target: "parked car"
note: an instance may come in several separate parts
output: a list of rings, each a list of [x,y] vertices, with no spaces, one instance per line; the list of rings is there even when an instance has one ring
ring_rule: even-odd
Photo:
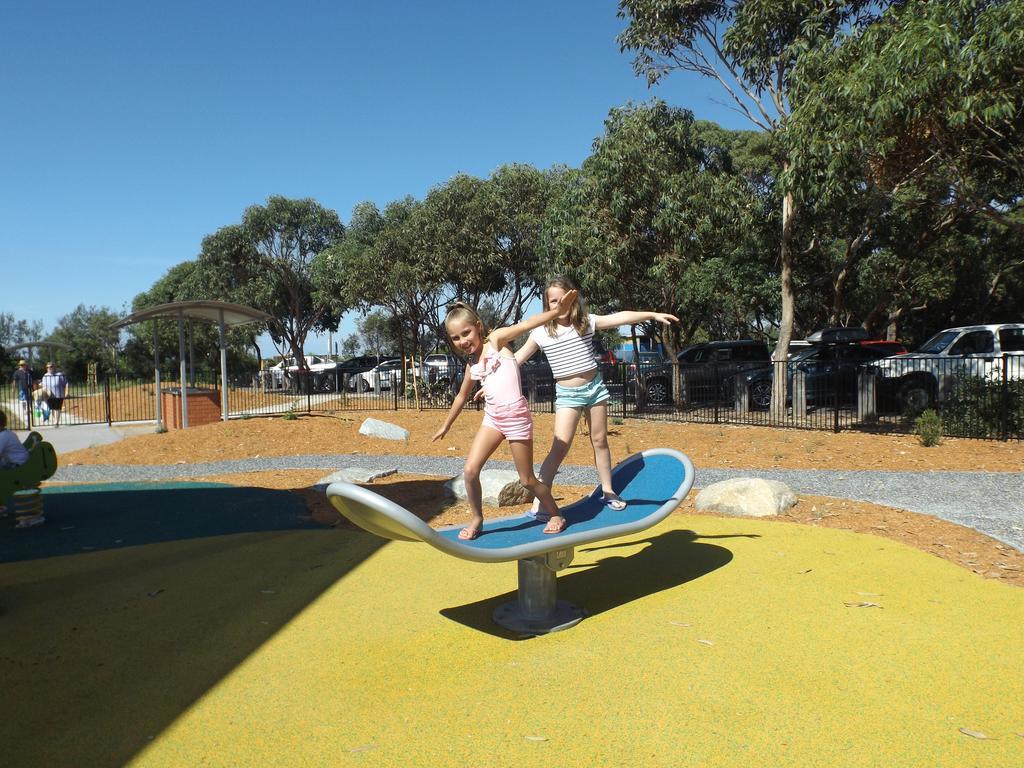
[[[912,353],[883,359],[874,364],[873,370],[879,378],[880,397],[895,396],[904,411],[919,412],[945,397],[952,389],[958,379],[969,376],[977,377],[989,381],[999,381],[1005,376],[1011,380],[1024,380],[1024,323],[994,324],[955,327],[939,331]]]
[[[628,365],[626,372],[626,397],[635,396],[637,379],[639,373],[639,379],[643,384],[646,401],[651,404],[663,404],[671,401],[672,385],[672,366],[660,352],[650,351],[639,351],[639,361],[635,360]]]
[[[439,383],[443,385],[448,384],[460,377],[463,367],[462,362],[454,356],[442,353],[432,353],[424,357],[421,376],[430,384]]]
[[[297,380],[300,367],[294,358],[285,358],[264,371],[264,380],[267,387],[274,389],[289,389]],[[316,391],[330,390],[334,381],[337,363],[327,358],[315,355],[304,355],[306,365],[312,377],[313,387]]]
[[[850,336],[850,341],[835,343],[817,343],[794,354],[786,364],[788,397],[792,395],[794,373],[800,372],[804,375],[806,402],[810,407],[834,404],[837,391],[841,402],[856,402],[858,373],[866,366],[892,354],[906,353],[906,348],[897,342],[882,342],[868,339],[854,340],[857,336]],[[751,408],[765,409],[770,406],[775,368],[780,363],[751,372],[745,377]]]
[[[537,351],[526,361],[520,365],[520,377],[523,394],[532,402],[539,400],[548,400],[554,398],[554,387],[555,383],[552,371],[543,351]]]
[[[713,341],[688,347],[679,353],[680,374],[683,390],[681,394],[686,403],[716,402],[731,403],[734,399],[736,375],[742,372],[767,366],[770,361],[770,350],[765,342],[748,339],[733,341]]]
[[[711,341],[687,347],[678,354],[681,388],[680,399],[687,404],[722,402],[731,403],[734,397],[736,375],[744,371],[768,366],[770,362],[770,353],[766,343],[749,339]],[[641,369],[648,403],[658,404],[670,402],[672,394],[672,365],[657,353],[641,353]],[[632,380],[632,373],[627,375],[627,383]]]
[[[361,393],[372,391],[383,391],[399,384],[401,375],[402,361],[397,358],[391,358],[382,361],[369,370],[359,372],[349,378],[350,387]]]

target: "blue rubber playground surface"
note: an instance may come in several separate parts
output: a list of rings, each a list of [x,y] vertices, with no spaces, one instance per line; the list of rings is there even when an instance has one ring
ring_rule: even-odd
[[[301,498],[290,492],[213,483],[183,482],[140,483],[140,482],[43,487],[43,499],[47,524],[32,529],[30,536],[20,535],[28,531],[15,531],[13,514],[0,521],[0,563],[6,563],[116,548],[232,534],[301,529],[315,527]]]

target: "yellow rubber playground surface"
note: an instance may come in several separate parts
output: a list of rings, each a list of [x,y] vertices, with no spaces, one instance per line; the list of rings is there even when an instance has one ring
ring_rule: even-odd
[[[0,564],[1,740],[4,766],[762,766],[1020,766],[1024,759],[1024,590],[989,581],[932,556],[877,537],[767,521],[674,515],[646,533],[577,551],[573,566],[559,575],[559,596],[588,608],[590,616],[572,630],[529,640],[511,640],[490,623],[490,611],[516,589],[516,563],[486,565],[456,560],[423,544],[391,543],[344,528],[270,531],[188,538]]]

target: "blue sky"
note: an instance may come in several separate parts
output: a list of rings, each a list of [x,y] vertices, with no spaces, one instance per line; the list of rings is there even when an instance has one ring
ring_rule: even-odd
[[[5,277],[1,310],[21,319],[43,321],[47,332],[79,304],[128,312],[133,296],[148,289],[173,265],[197,256],[202,237],[239,220],[245,208],[274,194],[317,199],[347,222],[354,204],[368,199],[382,206],[405,195],[422,196],[460,171],[483,177],[505,163],[580,165],[611,107],[656,97],[732,128],[748,128],[739,116],[722,106],[722,91],[692,75],[678,72],[652,91],[632,72],[629,55],[619,53],[615,38],[625,24],[615,16],[617,3],[592,0],[493,2],[188,2],[55,2],[7,3],[0,26],[0,141],[3,157],[0,190],[0,259]],[[307,352],[325,352],[326,341],[310,340]],[[352,318],[346,318],[340,333],[352,332]]]

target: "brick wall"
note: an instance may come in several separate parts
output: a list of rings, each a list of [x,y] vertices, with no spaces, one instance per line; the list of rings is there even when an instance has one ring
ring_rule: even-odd
[[[198,426],[215,422],[221,420],[220,390],[210,390],[196,391],[188,392],[188,420],[189,426]],[[166,391],[161,393],[161,401],[162,415],[167,429],[182,429],[182,420],[180,396]]]

